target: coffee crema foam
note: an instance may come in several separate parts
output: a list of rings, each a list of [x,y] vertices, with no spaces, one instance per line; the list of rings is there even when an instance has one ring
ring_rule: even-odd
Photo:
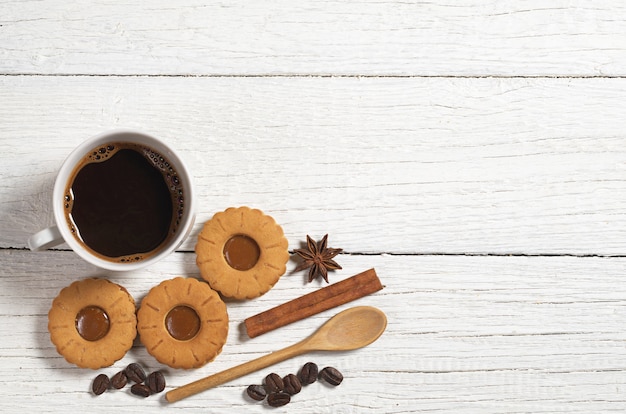
[[[169,160],[160,153],[144,145],[124,142],[111,142],[94,148],[87,153],[75,168],[66,186],[63,199],[66,222],[75,239],[94,255],[108,261],[119,262],[137,262],[154,255],[176,235],[185,210],[184,189],[178,174]]]

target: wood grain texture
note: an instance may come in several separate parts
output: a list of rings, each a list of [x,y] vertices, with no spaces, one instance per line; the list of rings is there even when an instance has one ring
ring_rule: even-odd
[[[291,249],[300,247],[307,233],[316,238],[330,232],[329,245],[354,253],[551,254],[623,255],[626,236],[626,154],[622,116],[626,79],[600,79],[241,78],[0,77],[0,117],[2,121],[0,174],[6,178],[0,188],[0,246],[23,248],[29,235],[53,223],[49,200],[56,172],[73,147],[89,136],[114,127],[140,128],[163,138],[181,153],[193,172],[198,186],[198,214],[196,228],[182,249],[192,251],[201,224],[217,212],[231,206],[249,205],[270,214],[284,227]]]
[[[356,2],[305,0],[297,3],[281,0],[255,2],[182,0],[173,4],[169,1],[86,2],[53,0],[37,1],[0,1],[0,73],[6,74],[195,75],[321,75],[520,76],[626,76],[626,27],[620,17],[626,12],[624,4],[618,1],[593,2],[562,0],[546,2],[541,0],[484,2],[473,0],[454,1],[404,2],[368,0]]]
[[[123,284],[139,303],[151,287],[174,276],[199,277],[192,248],[202,223],[226,207],[246,205],[262,209],[283,226],[291,250],[300,247],[308,233],[316,239],[329,232],[329,245],[346,251],[336,259],[345,268],[330,275],[334,283],[373,266],[386,288],[350,304],[378,306],[388,315],[388,329],[379,340],[363,350],[336,354],[320,353],[280,363],[271,370],[287,375],[309,360],[339,368],[346,378],[337,389],[317,383],[307,387],[285,408],[299,413],[623,413],[626,406],[625,322],[626,152],[623,113],[626,82],[625,5],[619,1],[540,0],[395,2],[372,0],[353,2],[329,1],[119,1],[0,0],[0,337],[0,413],[133,412],[165,410],[178,413],[267,412],[267,407],[247,400],[244,389],[270,372],[252,374],[169,407],[160,396],[141,400],[122,390],[95,397],[88,390],[97,372],[75,368],[57,354],[47,335],[47,310],[60,289],[81,277],[102,276]],[[197,224],[186,244],[164,261],[138,272],[113,274],[93,268],[65,249],[36,253],[25,250],[27,236],[52,223],[50,200],[55,173],[71,149],[88,136],[119,126],[140,129],[163,138],[181,153],[195,175],[199,206]],[[169,389],[272,352],[309,335],[335,312],[327,311],[253,339],[246,337],[244,319],[324,286],[320,280],[307,285],[306,274],[287,274],[265,295],[252,301],[229,301],[230,330],[226,346],[215,361],[195,371],[165,370]],[[142,362],[148,370],[163,369],[137,341],[125,358],[103,372],[112,375],[130,362]]]
[[[332,389],[317,383],[303,389],[288,407],[303,412],[377,413],[432,412],[491,412],[578,413],[613,410],[624,405],[626,351],[623,346],[626,289],[622,283],[625,258],[410,256],[357,256],[341,254],[337,259],[345,268],[330,275],[333,281],[340,281],[365,268],[375,267],[386,288],[352,304],[376,306],[388,315],[388,329],[379,340],[362,350],[339,353],[317,353],[278,364],[271,370],[283,374],[295,371],[308,360],[338,367],[346,378],[340,386]],[[46,314],[51,302],[60,289],[79,277],[106,276],[126,287],[139,303],[151,286],[175,275],[198,276],[193,253],[176,253],[157,265],[131,274],[110,274],[85,265],[73,252],[33,253],[19,250],[1,250],[0,261],[12,264],[0,274],[0,298],[2,371],[7,374],[0,379],[2,389],[1,412],[13,412],[25,405],[41,413],[59,410],[51,402],[63,403],[64,410],[88,412],[134,412],[138,409],[159,408],[163,403],[158,396],[141,401],[124,391],[110,392],[95,398],[86,391],[97,372],[113,374],[130,362],[141,361],[148,370],[162,368],[138,342],[126,357],[110,368],[96,371],[84,370],[68,365],[56,352],[48,339]],[[222,354],[213,362],[195,371],[165,369],[169,389],[265,354],[310,335],[324,321],[350,304],[252,339],[247,338],[242,324],[246,317],[322,285],[305,283],[305,274],[284,275],[273,290],[253,301],[227,302],[231,328]],[[260,382],[269,371],[252,374],[168,407],[168,412],[200,412],[224,410],[228,412],[266,412],[266,408],[243,397],[247,385]]]

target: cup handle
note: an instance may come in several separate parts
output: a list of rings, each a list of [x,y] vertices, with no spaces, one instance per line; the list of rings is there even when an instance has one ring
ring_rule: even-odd
[[[51,226],[36,233],[31,236],[28,240],[28,247],[33,251],[41,251],[60,244],[64,241],[62,236],[57,226]]]

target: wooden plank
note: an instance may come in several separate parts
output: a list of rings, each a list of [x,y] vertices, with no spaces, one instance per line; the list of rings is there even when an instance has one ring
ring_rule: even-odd
[[[305,283],[306,274],[286,275],[265,295],[252,301],[229,301],[230,330],[226,347],[213,363],[196,370],[165,370],[169,389],[262,355],[307,336],[330,316],[349,306],[366,305],[379,307],[388,315],[388,328],[379,340],[363,350],[335,354],[317,353],[278,364],[272,370],[285,375],[311,360],[323,365],[334,365],[344,373],[345,380],[336,390],[314,383],[295,397],[289,407],[304,412],[403,412],[424,411],[572,413],[619,410],[623,407],[626,359],[623,324],[626,296],[623,280],[625,258],[415,256],[354,256],[342,254],[337,259],[345,268],[331,274],[331,281],[340,281],[366,268],[375,267],[385,290],[250,340],[243,331],[244,318],[321,287],[324,283]],[[24,405],[45,413],[59,408],[85,412],[104,412],[115,407],[124,410],[161,408],[161,398],[138,399],[121,390],[95,398],[88,393],[90,382],[98,372],[113,374],[130,362],[140,362],[149,370],[162,368],[138,342],[124,359],[107,369],[92,371],[69,366],[50,344],[46,328],[48,306],[61,288],[81,277],[102,276],[124,285],[139,302],[151,287],[173,276],[198,276],[193,253],[176,253],[153,267],[128,274],[114,274],[93,269],[70,252],[32,252],[0,249],[0,262],[12,264],[0,273],[1,344],[0,384],[2,388],[0,411],[9,413]],[[194,412],[202,409],[265,412],[265,408],[242,397],[247,385],[259,382],[269,371],[252,374],[167,408],[174,412]]]
[[[198,214],[196,228],[182,249],[193,250],[199,227],[215,213],[231,206],[250,205],[271,214],[283,227],[292,249],[300,247],[307,233],[316,239],[330,232],[329,245],[353,253],[544,254],[621,255],[626,234],[625,138],[622,118],[626,79],[305,78],[87,77],[0,77],[0,177],[0,247],[24,248],[28,235],[52,223],[50,200],[54,176],[67,154],[83,139],[110,128],[129,127],[145,130],[163,138],[181,153],[190,166],[198,186]]]
[[[59,0],[0,2],[0,74],[203,75],[309,75],[490,76],[626,76],[626,27],[620,18],[626,12],[624,3],[616,0],[590,3],[556,0],[547,5],[543,0],[483,2],[472,0],[457,1],[403,2],[386,1],[330,2],[270,0],[265,2],[184,0],[173,3],[163,0],[144,2],[67,2]]]

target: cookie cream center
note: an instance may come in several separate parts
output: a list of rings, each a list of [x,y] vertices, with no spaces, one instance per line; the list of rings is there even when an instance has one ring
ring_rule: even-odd
[[[247,235],[239,234],[233,236],[225,243],[223,251],[224,257],[229,266],[237,270],[245,271],[250,269],[255,266],[259,259],[260,255],[260,249],[256,241]]]
[[[168,332],[174,339],[182,341],[189,340],[196,336],[196,335],[200,329],[201,320],[196,311],[191,307],[183,305],[179,305],[170,310],[166,316],[165,321],[166,328]]]
[[[108,333],[110,326],[109,317],[105,311],[99,307],[95,306],[88,306],[81,309],[76,316],[75,325],[77,331],[82,338],[88,341],[96,341],[104,337]]]

